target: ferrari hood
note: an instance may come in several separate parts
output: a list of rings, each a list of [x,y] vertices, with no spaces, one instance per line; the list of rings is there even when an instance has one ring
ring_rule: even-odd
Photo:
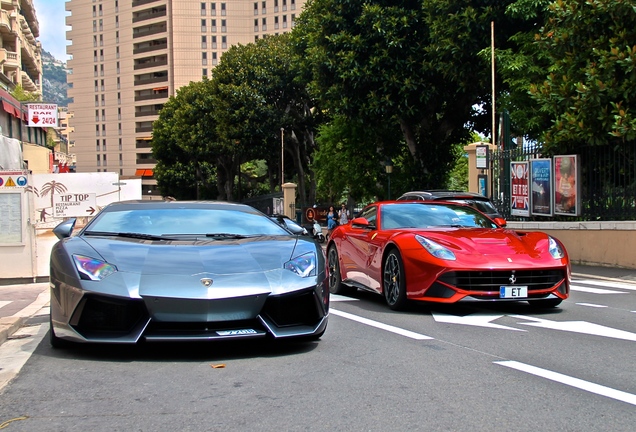
[[[463,229],[459,228],[446,230],[421,232],[420,235],[435,241],[455,251],[459,250],[470,254],[489,255],[520,255],[537,256],[548,251],[548,236],[542,233],[526,234],[507,229]]]
[[[119,272],[137,273],[148,275],[194,275],[198,274],[221,275],[230,275],[281,269],[283,264],[291,258],[297,243],[296,238],[276,237],[268,237],[239,240],[168,241],[163,242],[128,239],[115,241],[111,238],[83,238],[106,262],[116,266]]]

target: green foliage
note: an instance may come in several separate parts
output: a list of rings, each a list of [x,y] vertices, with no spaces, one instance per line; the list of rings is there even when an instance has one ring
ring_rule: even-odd
[[[15,99],[21,102],[37,102],[41,101],[41,97],[40,93],[36,92],[30,92],[25,90],[22,86],[18,84],[10,93]]]
[[[194,82],[179,89],[176,95],[168,100],[161,111],[159,117],[154,123],[152,145],[153,155],[157,160],[155,171],[158,185],[163,195],[169,195],[178,199],[207,198],[217,197],[212,185],[215,168],[214,160],[223,150],[218,141],[213,108],[215,104],[213,89],[208,79],[201,82]]]
[[[313,75],[313,92],[330,111],[367,124],[382,124],[402,131],[403,139],[382,143],[387,153],[402,154],[400,147],[406,145],[413,160],[405,165],[414,187],[442,187],[455,160],[453,144],[468,142],[471,125],[487,124],[485,114],[473,108],[488,98],[490,76],[489,66],[479,54],[489,43],[491,20],[503,15],[507,2],[495,1],[442,0],[416,1],[315,0],[308,3],[295,29],[298,49],[302,49],[309,69]]]
[[[553,123],[545,132],[543,136],[547,149],[571,150],[581,145],[602,145],[613,142],[618,143],[636,138],[635,104],[634,87],[636,83],[636,70],[634,66],[636,58],[636,18],[634,1],[604,0],[593,0],[568,2],[560,0],[550,5],[547,21],[537,36],[536,47],[545,52],[551,63],[545,80],[532,85],[530,89],[541,110],[549,113]]]

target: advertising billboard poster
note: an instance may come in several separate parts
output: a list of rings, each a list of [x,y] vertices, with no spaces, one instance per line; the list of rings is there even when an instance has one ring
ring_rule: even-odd
[[[522,162],[510,162],[511,166],[511,215],[520,216],[529,216],[530,211],[529,204],[530,199],[529,196],[528,173],[528,164],[527,160]]]
[[[531,212],[533,215],[552,216],[553,212],[552,207],[552,159],[534,159],[530,161],[531,200]]]
[[[576,216],[580,215],[580,208],[579,171],[580,173],[578,155],[563,155],[561,156],[554,156],[554,177],[555,181],[554,206],[554,214],[559,215]]]
[[[51,104],[31,103],[27,105],[28,111],[28,120],[27,127],[49,127],[58,128],[58,109],[57,104]]]

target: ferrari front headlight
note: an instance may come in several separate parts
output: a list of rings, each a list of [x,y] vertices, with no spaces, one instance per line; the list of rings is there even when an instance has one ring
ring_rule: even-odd
[[[117,272],[117,267],[102,260],[97,259],[81,255],[73,255],[73,260],[78,271],[81,279],[88,280],[99,281],[116,272]]]
[[[447,260],[456,260],[456,257],[453,251],[431,240],[419,235],[415,235],[415,239],[432,255],[437,258]]]
[[[554,259],[560,259],[565,257],[565,253],[563,249],[559,243],[554,238],[550,237],[549,238],[549,251],[551,255]]]
[[[284,264],[284,268],[293,272],[302,277],[316,276],[317,259],[315,252],[309,252],[293,259],[289,261]]]

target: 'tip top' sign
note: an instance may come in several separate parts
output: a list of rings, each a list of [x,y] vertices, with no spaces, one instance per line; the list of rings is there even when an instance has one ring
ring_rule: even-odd
[[[77,194],[71,193],[66,194],[58,195],[54,195],[54,212],[53,216],[57,218],[70,217],[81,217],[92,216],[96,211],[96,193],[81,193]]]

